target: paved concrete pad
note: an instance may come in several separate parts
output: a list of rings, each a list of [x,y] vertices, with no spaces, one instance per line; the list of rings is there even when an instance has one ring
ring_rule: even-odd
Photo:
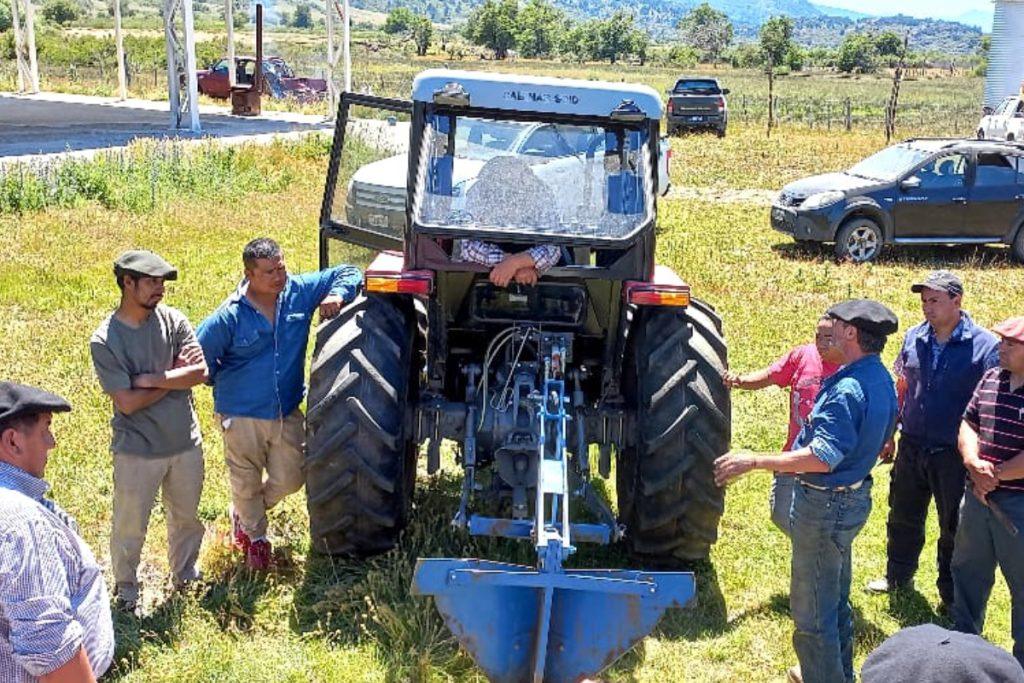
[[[235,142],[237,137],[254,138],[277,135],[289,136],[317,131],[331,132],[333,126],[321,117],[283,112],[265,112],[259,117],[233,117],[227,107],[200,105],[201,134],[171,128],[171,117],[167,102],[158,102],[51,93],[24,95],[0,93],[0,164],[21,161],[41,161],[52,155],[88,156],[102,149],[121,147],[138,138],[171,139],[199,139],[210,137]]]

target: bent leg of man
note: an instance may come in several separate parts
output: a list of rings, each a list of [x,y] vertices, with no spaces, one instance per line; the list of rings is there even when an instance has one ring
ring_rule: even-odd
[[[267,476],[263,491],[265,508],[269,510],[287,496],[301,489],[305,481],[304,472],[304,451],[305,429],[304,417],[301,411],[297,409],[279,423],[269,448],[266,462]]]
[[[204,478],[204,462],[202,448],[196,447],[175,456],[162,484],[162,497],[166,512],[168,541],[168,560],[175,582],[181,584],[198,579],[200,575],[197,564],[200,549],[205,529],[197,514]]]
[[[277,428],[278,421],[239,417],[231,417],[223,431],[224,453],[229,476],[233,506],[245,533],[253,540],[266,536],[268,526],[264,501],[263,472],[266,466],[268,449],[273,430]]]

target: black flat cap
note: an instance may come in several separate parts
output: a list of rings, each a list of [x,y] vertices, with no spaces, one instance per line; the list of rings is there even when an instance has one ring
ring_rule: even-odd
[[[34,387],[8,382],[0,382],[0,424],[18,416],[50,412],[67,412],[71,410],[70,404],[60,396]]]
[[[947,270],[937,270],[931,272],[925,280],[913,284],[911,288],[911,292],[919,293],[924,289],[929,289],[946,292],[953,296],[961,296],[964,290],[961,280],[954,274]]]
[[[884,336],[894,333],[898,328],[898,320],[895,314],[888,308],[882,304],[868,299],[851,299],[834,305],[826,311],[827,315],[845,322],[865,331]]]
[[[177,280],[177,270],[161,257],[153,252],[145,250],[131,250],[123,253],[114,261],[114,272],[116,276],[126,272],[137,273],[145,276],[156,277],[161,277],[167,280]]]
[[[886,640],[867,657],[861,672],[862,683],[895,683],[906,681],[918,683],[1024,683],[1024,670],[1012,655],[977,636],[946,630],[934,624],[925,624],[903,629]]]

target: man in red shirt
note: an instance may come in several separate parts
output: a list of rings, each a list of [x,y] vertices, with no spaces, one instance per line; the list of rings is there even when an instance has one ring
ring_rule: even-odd
[[[769,386],[788,387],[790,391],[790,416],[788,436],[782,449],[783,453],[790,450],[812,409],[822,381],[836,372],[840,366],[841,356],[831,343],[831,320],[826,316],[822,316],[817,323],[814,343],[802,345],[792,349],[768,367],[742,375],[726,370],[723,374],[723,380],[728,387],[755,390]],[[772,522],[788,536],[790,528],[789,516],[792,502],[793,478],[791,474],[775,473],[770,500]]]
[[[1024,316],[1001,322],[993,331],[1002,338],[999,345],[999,367],[990,369],[983,375],[964,413],[959,432],[959,448],[969,476],[968,486],[962,501],[951,566],[954,594],[952,613],[956,630],[979,635],[984,625],[987,602],[992,589],[997,563],[1006,581],[1011,597],[1011,630],[1014,641],[1013,654],[1024,667],[1024,537],[1019,534],[1024,525]]]

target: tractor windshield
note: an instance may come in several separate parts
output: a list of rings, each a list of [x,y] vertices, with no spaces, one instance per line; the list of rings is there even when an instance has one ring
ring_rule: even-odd
[[[463,234],[467,229],[588,239],[615,240],[629,237],[647,223],[654,212],[647,129],[630,129],[618,124],[601,125],[513,121],[438,114],[429,118],[423,138],[413,212],[417,224],[431,229],[448,228]]]

